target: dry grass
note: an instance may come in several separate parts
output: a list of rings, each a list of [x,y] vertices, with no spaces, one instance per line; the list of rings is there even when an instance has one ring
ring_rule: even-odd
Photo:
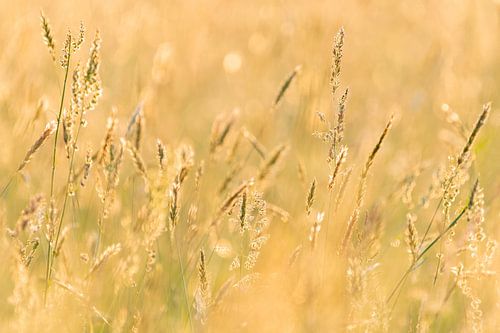
[[[8,19],[0,27],[3,54],[0,58],[0,192],[0,250],[5,254],[0,273],[0,332],[496,332],[500,326],[497,315],[500,305],[497,247],[500,180],[498,89],[498,4],[494,2],[416,2],[298,1],[285,4],[280,2],[170,1],[63,2],[58,0],[37,5],[13,2],[2,9]]]

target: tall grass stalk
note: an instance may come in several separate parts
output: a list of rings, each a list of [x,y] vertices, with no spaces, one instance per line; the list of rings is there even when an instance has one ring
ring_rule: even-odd
[[[71,46],[72,48],[71,39],[71,35],[68,35],[68,39],[69,43],[68,48],[69,48],[67,56],[68,56],[65,71],[63,85],[59,107],[53,148],[52,157],[51,177],[50,184],[50,198],[53,199],[54,189],[54,184],[56,168],[57,144],[63,109],[67,84],[68,75],[71,61]],[[47,255],[46,270],[45,279],[45,283],[44,302],[46,302],[47,294],[48,291],[51,272],[51,265],[53,250],[51,245],[52,241],[52,236],[49,237]],[[58,247],[54,246],[54,250]]]

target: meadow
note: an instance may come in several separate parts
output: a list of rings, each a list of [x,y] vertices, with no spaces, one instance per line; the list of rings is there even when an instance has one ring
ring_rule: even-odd
[[[497,274],[500,207],[500,110],[500,1],[259,0],[77,1],[0,0],[0,253],[0,332],[499,332],[500,282]]]

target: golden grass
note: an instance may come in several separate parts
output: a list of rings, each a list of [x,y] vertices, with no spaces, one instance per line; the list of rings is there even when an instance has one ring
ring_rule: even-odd
[[[386,2],[300,1],[285,3],[259,0],[251,3],[218,1],[84,2],[67,3],[59,0],[39,6],[22,2],[6,4],[4,14],[12,18],[0,27],[3,54],[0,58],[0,190],[0,250],[5,254],[0,273],[0,332],[496,332],[500,326],[497,314],[500,303],[497,248],[499,207],[498,150],[500,117],[495,109],[498,102],[498,4],[494,2]]]

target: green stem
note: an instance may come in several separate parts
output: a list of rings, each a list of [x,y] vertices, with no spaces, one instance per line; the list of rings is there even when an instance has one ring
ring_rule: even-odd
[[[186,304],[188,315],[191,331],[192,332],[194,332],[194,330],[191,313],[190,305],[188,299],[187,287],[186,282],[184,271],[184,266],[183,268],[182,260],[179,247],[178,244],[177,238],[176,236],[174,240],[177,252],[180,267],[182,280],[183,284],[184,296]]]
[[[54,183],[56,164],[57,143],[58,139],[61,119],[65,96],[66,89],[71,57],[71,36],[69,36],[69,42],[68,57],[66,66],[63,86],[59,108],[57,120],[56,131],[54,141],[53,151],[52,158],[52,165],[50,187],[50,199],[52,200],[54,189]],[[52,236],[49,237],[47,256],[45,283],[44,302],[45,304],[49,286],[49,282],[51,273],[51,254],[53,250],[51,246]]]
[[[74,161],[75,153],[76,149],[75,148],[77,144],[82,122],[83,116],[83,110],[81,110],[76,134],[72,149],[70,160],[70,164],[66,184],[66,188],[61,216],[57,231],[53,249],[52,250],[52,258],[49,269],[48,277],[50,281],[51,271],[54,263],[56,251],[59,243],[60,234],[62,227],[66,210],[67,200],[69,196],[70,184],[73,173]]]
[[[52,197],[54,189],[54,183],[56,164],[57,141],[59,133],[60,123],[64,102],[67,83],[68,74],[70,65],[71,53],[71,36],[69,36],[69,48],[67,65],[65,71],[64,81],[59,108],[55,135],[53,151],[52,160],[51,182],[50,189],[50,197]]]
[[[409,275],[413,270],[422,257],[440,240],[449,230],[455,226],[460,219],[465,213],[469,207],[469,205],[466,205],[444,231],[439,234],[432,242],[425,247],[425,248],[412,263],[402,277],[398,282],[386,301],[389,302],[399,288],[405,281]]]

